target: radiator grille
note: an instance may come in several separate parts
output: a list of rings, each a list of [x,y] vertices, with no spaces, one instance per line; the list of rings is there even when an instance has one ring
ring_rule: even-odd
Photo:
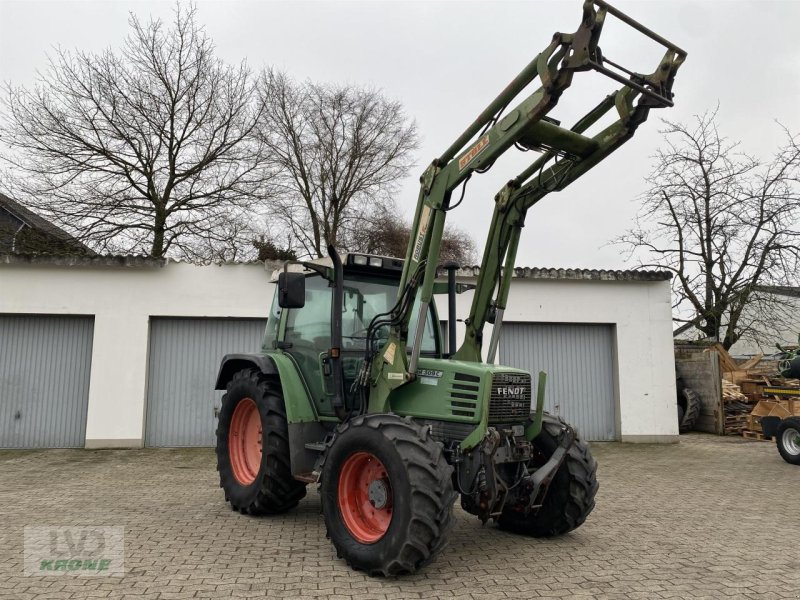
[[[455,373],[454,380],[449,389],[451,414],[455,416],[468,417],[473,418],[477,407],[480,390],[480,377],[462,373]]]
[[[531,379],[528,373],[497,373],[493,375],[489,409],[489,423],[506,423],[523,421],[529,417],[531,410]]]

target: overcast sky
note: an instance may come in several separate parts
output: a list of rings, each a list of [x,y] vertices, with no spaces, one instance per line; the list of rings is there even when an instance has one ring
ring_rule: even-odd
[[[423,140],[416,167],[403,186],[397,205],[410,216],[418,196],[418,176],[433,157],[441,153],[500,91],[547,44],[555,31],[573,32],[581,16],[581,0],[505,2],[384,2],[198,1],[199,18],[215,41],[219,55],[230,62],[246,59],[251,66],[276,65],[296,78],[372,85],[401,101],[418,125]],[[660,119],[686,120],[720,104],[719,122],[726,136],[741,140],[746,151],[767,158],[783,139],[776,120],[800,133],[800,49],[797,42],[800,2],[657,1],[621,0],[613,4],[689,52],[674,85],[676,107],[655,111],[631,141],[564,192],[552,194],[529,212],[518,258],[518,265],[599,268],[625,267],[620,248],[606,244],[630,226],[654,152],[660,144]],[[171,19],[173,2],[0,0],[0,80],[26,86],[35,81],[36,71],[46,67],[47,53],[55,46],[97,51],[118,46],[128,30],[127,13]],[[482,249],[496,191],[526,165],[530,153],[500,160],[489,173],[472,178],[463,204],[448,219],[473,234]],[[606,56],[638,71],[651,71],[662,53],[651,43],[641,43],[609,18],[600,44]],[[594,105],[613,88],[601,78],[580,74],[551,115],[567,124]]]

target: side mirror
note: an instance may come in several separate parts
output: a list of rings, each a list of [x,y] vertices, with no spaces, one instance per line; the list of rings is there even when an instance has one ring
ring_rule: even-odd
[[[280,272],[278,278],[278,303],[281,308],[302,308],[305,303],[305,276],[303,273],[289,272]]]

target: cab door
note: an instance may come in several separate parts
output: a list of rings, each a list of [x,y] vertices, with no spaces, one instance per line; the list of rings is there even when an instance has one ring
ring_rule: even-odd
[[[327,389],[330,385],[326,382],[330,378],[325,359],[331,346],[331,333],[330,328],[332,289],[328,281],[318,275],[313,275],[306,278],[305,287],[305,305],[301,308],[287,309],[286,314],[281,348],[294,359],[320,415],[335,415]]]

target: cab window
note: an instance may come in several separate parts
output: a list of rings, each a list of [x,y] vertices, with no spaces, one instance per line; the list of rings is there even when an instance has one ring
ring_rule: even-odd
[[[274,343],[277,339],[279,328],[281,309],[278,302],[278,296],[277,289],[273,296],[271,307],[269,312],[262,346],[264,351],[270,350],[274,347]]]

